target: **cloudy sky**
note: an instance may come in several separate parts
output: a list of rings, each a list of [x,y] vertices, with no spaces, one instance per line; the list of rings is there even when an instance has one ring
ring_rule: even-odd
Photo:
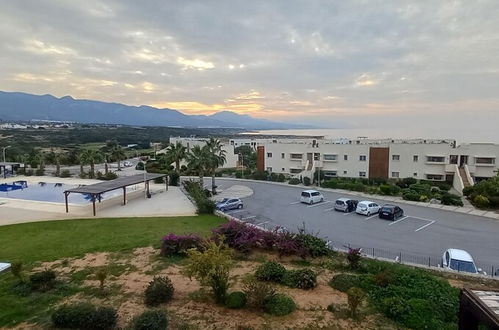
[[[275,120],[335,126],[342,125],[356,127],[409,123],[420,125],[438,122],[466,128],[482,119],[484,123],[499,123],[499,4],[498,0],[456,1],[445,0],[385,1],[288,1],[185,1],[87,0],[83,1],[15,0],[0,0],[0,90],[76,97],[138,105],[144,104],[177,109],[190,114],[207,114],[222,110],[229,110]]]

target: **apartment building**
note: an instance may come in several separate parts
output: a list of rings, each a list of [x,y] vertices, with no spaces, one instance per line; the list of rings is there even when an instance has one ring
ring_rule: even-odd
[[[498,168],[497,161],[499,157],[499,145],[490,143],[471,143],[456,145],[455,140],[424,139],[339,139],[335,140],[308,138],[283,138],[275,139],[242,138],[223,141],[229,157],[225,167],[238,167],[238,156],[234,154],[234,149],[243,145],[251,146],[257,153],[257,166],[259,170],[299,177],[312,177],[315,170],[320,170],[326,178],[345,177],[377,178],[394,179],[410,177],[427,180],[451,182],[458,192],[465,186],[470,185],[477,181],[497,175]],[[191,146],[195,143],[204,143],[202,139],[192,139],[178,138],[171,141],[181,141],[184,145]]]

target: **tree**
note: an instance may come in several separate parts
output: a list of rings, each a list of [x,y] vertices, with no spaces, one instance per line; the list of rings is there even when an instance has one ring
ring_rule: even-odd
[[[241,155],[242,159],[242,165],[249,169],[256,169],[257,156],[256,153],[252,147],[247,145],[243,145],[238,147],[234,149],[235,154]]]
[[[85,149],[80,156],[84,164],[89,164],[90,166],[89,177],[94,179],[95,175],[95,163],[96,163],[103,160],[103,156],[101,152],[97,150],[89,149]]]
[[[118,167],[118,171],[121,171],[121,159],[122,161],[125,157],[126,159],[126,154],[122,147],[120,145],[116,145],[111,151],[111,157],[114,159],[116,159]]]
[[[218,168],[222,166],[226,163],[226,151],[222,149],[222,143],[217,139],[212,138],[206,143],[207,155],[208,159],[207,160],[207,166],[208,170],[212,177],[212,195],[216,194],[215,173]]]
[[[187,156],[188,166],[189,169],[197,173],[199,176],[201,186],[204,186],[203,179],[204,174],[207,168],[208,156],[208,151],[206,147],[202,147],[197,145],[192,148],[190,152]]]
[[[170,161],[175,163],[175,170],[179,175],[180,173],[180,162],[187,157],[187,151],[186,147],[181,144],[181,143],[177,141],[176,144],[169,144],[166,151],[166,158]]]

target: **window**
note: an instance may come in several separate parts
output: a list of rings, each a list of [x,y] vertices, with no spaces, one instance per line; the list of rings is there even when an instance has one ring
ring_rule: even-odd
[[[303,154],[293,153],[291,153],[290,156],[291,159],[300,160],[303,158]]]
[[[399,178],[399,172],[393,172],[391,173],[393,178]]]
[[[458,155],[450,155],[450,158],[449,163],[452,164],[458,164]]]
[[[475,157],[475,163],[478,164],[487,164],[491,165],[495,164],[495,158],[489,157]]]
[[[330,178],[337,177],[337,171],[323,171],[324,178],[328,179]]]
[[[437,174],[426,174],[426,179],[428,180],[439,181],[443,180],[443,175]]]
[[[441,163],[445,162],[445,157],[441,156],[427,156],[427,162]]]
[[[344,160],[347,161],[348,159],[348,155],[344,155]]]
[[[320,192],[312,192],[311,195],[314,196],[319,196],[320,194]]]
[[[268,158],[272,158],[272,153],[270,152],[268,152],[267,155]]]
[[[282,172],[285,172],[285,168],[282,168]]]
[[[413,175],[415,177],[417,177],[417,172],[414,172]]]
[[[337,155],[335,154],[324,154],[323,157],[324,161],[336,161],[337,159]]]
[[[360,172],[359,173],[359,177],[366,177],[366,172],[362,171]]]
[[[285,153],[281,153],[281,158],[284,159],[285,157]]]
[[[399,161],[400,159],[400,155],[392,155],[392,160],[395,161]]]
[[[347,175],[348,172],[345,170],[343,172],[344,175]]]
[[[267,172],[272,172],[272,167],[268,167],[266,168]]]
[[[364,155],[360,155],[359,157],[359,161],[366,161],[367,157]]]
[[[418,162],[419,158],[419,156],[418,155],[414,155],[413,158],[413,162]]]
[[[290,173],[297,174],[297,173],[301,173],[302,171],[301,169],[291,168],[290,169]]]

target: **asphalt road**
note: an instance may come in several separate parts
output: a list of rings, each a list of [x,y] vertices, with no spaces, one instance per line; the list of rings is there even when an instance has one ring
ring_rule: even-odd
[[[405,261],[436,266],[445,250],[449,248],[457,248],[466,250],[473,256],[478,267],[482,267],[487,273],[499,267],[499,221],[487,218],[420,206],[415,206],[401,203],[399,205],[407,216],[396,222],[380,219],[376,216],[369,217],[352,213],[342,213],[333,210],[334,202],[338,197],[350,197],[354,199],[359,197],[323,191],[325,202],[309,206],[299,202],[301,187],[221,179],[216,184],[223,189],[236,184],[250,187],[255,192],[252,196],[244,198],[244,210],[235,210],[227,212],[240,219],[269,228],[281,226],[289,230],[295,231],[304,224],[307,231],[332,241],[334,247],[343,247],[349,244],[353,247],[362,247],[365,253],[374,254],[379,257],[394,258],[399,255]],[[386,201],[370,199],[382,206]],[[205,184],[210,182],[207,177]]]

